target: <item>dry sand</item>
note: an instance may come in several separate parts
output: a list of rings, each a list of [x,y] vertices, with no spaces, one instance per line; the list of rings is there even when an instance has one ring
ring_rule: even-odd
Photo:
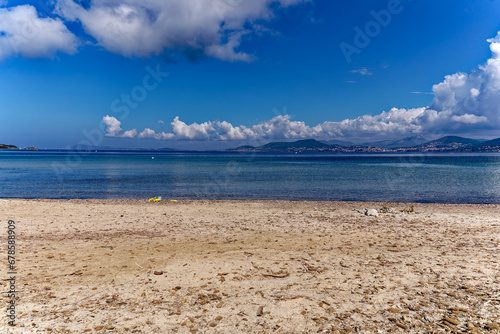
[[[150,203],[134,200],[36,200],[0,199],[0,219],[4,236],[0,236],[2,251],[2,276],[7,277],[6,248],[8,218],[16,221],[18,272],[16,284],[19,288],[16,327],[7,326],[6,308],[8,300],[3,293],[4,309],[0,314],[0,333],[190,333],[280,333],[353,332],[366,333],[499,332],[500,314],[500,205],[461,205],[415,204],[416,213],[400,212],[412,204],[390,203],[254,201],[189,201]],[[355,209],[393,207],[395,212],[369,218]],[[7,289],[7,281],[1,281],[3,292]]]

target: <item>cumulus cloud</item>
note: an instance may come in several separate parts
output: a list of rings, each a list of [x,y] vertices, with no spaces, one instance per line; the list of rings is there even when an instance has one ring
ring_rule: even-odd
[[[470,114],[464,114],[459,116],[455,115],[450,118],[453,122],[469,124],[474,124],[487,122],[489,120],[484,116],[478,116]]]
[[[155,131],[149,128],[145,128],[140,134],[139,132],[138,138],[142,139],[143,138],[150,138],[159,140],[163,140],[172,139],[174,134],[162,132],[160,133],[155,133]]]
[[[300,121],[292,121],[290,115],[280,115],[249,127],[243,126],[234,126],[230,123],[225,121],[210,121],[199,124],[199,123],[186,124],[177,117],[171,122],[172,132],[168,133],[163,132],[157,133],[148,127],[136,136],[141,139],[146,138],[162,140],[203,140],[226,141],[259,140],[289,140],[309,138],[325,139],[345,137],[363,137],[386,135],[399,135],[411,132],[418,132],[422,129],[418,124],[417,118],[424,112],[425,108],[408,110],[395,108],[387,112],[374,116],[365,115],[353,120],[345,120],[341,122],[327,122],[311,127]],[[122,132],[121,124],[116,118],[107,116],[102,119],[106,127],[106,135],[114,137],[126,137]],[[132,130],[125,132],[136,133]]]
[[[77,38],[71,33],[60,19],[46,18],[39,17],[35,7],[28,5],[5,8],[0,8],[0,60],[8,57],[17,56],[21,56],[31,58],[44,57],[53,58],[58,52],[62,52],[72,54],[76,53],[79,42]],[[0,5],[6,5],[5,0]]]
[[[290,115],[280,115],[249,127],[243,126],[234,126],[230,123],[225,121],[212,121],[201,123],[186,124],[177,117],[171,123],[172,129],[171,133],[162,132],[158,133],[149,128],[144,129],[137,138],[148,138],[160,140],[200,140],[223,141],[256,141],[295,140],[309,138],[324,140],[336,138],[355,139],[373,139],[392,138],[415,134],[428,134],[428,124],[445,120],[455,125],[468,126],[486,122],[487,117],[470,114],[456,115],[442,114],[426,108],[402,109],[394,108],[386,112],[376,115],[364,115],[354,119],[347,119],[340,122],[325,122],[311,127],[300,121],[292,121]],[[123,137],[121,124],[117,119],[108,120],[102,119],[106,127],[106,136]]]
[[[456,73],[452,75],[446,76],[444,81],[432,87],[435,95],[434,101],[428,109],[437,111],[437,114],[432,115],[437,119],[432,119],[433,123],[428,126],[449,128],[448,121],[464,124],[470,124],[485,123],[489,127],[494,127],[498,128],[500,125],[500,32],[496,37],[488,40],[493,56],[475,70],[469,73]]]
[[[56,0],[56,12],[67,20],[81,22],[85,31],[96,39],[101,46],[112,52],[126,56],[145,56],[162,53],[165,49],[182,50],[190,57],[208,56],[227,61],[252,61],[255,57],[237,50],[244,36],[261,29],[257,22],[273,19],[273,8],[290,6],[311,0],[254,0],[250,1],[238,0],[126,0],[122,1],[108,0],[94,0],[87,8],[71,0]]]
[[[104,116],[102,121],[105,127],[106,131],[106,135],[109,136],[114,137],[120,134],[122,130],[121,126],[121,122],[117,119],[108,115]]]
[[[105,127],[105,135],[109,137],[133,138],[137,137],[137,131],[136,129],[128,130],[122,133],[121,122],[117,119],[114,117],[110,116],[106,115],[108,116],[103,117],[102,121]]]
[[[124,132],[121,137],[126,138],[135,138],[137,135],[137,130],[135,129],[131,129],[133,130],[129,130]]]
[[[175,117],[175,118],[171,124],[173,133],[176,139],[202,140],[210,139],[212,135],[216,132],[213,122],[205,122],[200,124],[196,123],[193,123],[189,125],[179,120],[179,117]]]

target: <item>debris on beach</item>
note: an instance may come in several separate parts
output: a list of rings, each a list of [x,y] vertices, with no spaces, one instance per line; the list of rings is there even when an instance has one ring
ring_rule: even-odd
[[[285,271],[280,271],[276,273],[265,273],[261,275],[265,277],[280,278],[285,278],[289,276],[290,274],[289,272]]]
[[[373,216],[378,217],[379,215],[378,211],[375,209],[368,209],[367,211],[366,209],[365,215],[368,216]]]
[[[382,207],[379,211],[379,213],[394,213],[396,212],[393,208],[384,206],[385,207]]]
[[[402,211],[404,213],[417,213],[415,212],[415,208],[413,205],[409,207],[405,207]]]

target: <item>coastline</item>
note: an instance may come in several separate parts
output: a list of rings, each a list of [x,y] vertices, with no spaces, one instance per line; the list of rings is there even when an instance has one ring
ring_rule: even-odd
[[[244,200],[184,200],[153,203],[132,199],[94,200],[0,199],[0,221],[15,220],[18,234],[18,284],[20,289],[15,327],[8,326],[6,316],[0,314],[0,331],[5,333],[72,332],[154,333],[175,332],[235,333],[242,332],[282,333],[359,331],[367,333],[388,332],[418,332],[463,329],[472,332],[495,332],[500,319],[498,312],[500,285],[500,204],[465,204]],[[394,210],[372,218],[361,213],[363,209],[380,209],[385,206]],[[6,249],[7,233],[0,238],[2,249]],[[401,212],[414,205],[416,213]],[[7,276],[6,263],[1,274]]]

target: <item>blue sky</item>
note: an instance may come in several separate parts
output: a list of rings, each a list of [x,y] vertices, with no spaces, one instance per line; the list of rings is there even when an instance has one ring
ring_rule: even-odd
[[[348,140],[361,142],[421,134],[430,138],[451,134],[483,138],[500,137],[500,63],[497,51],[500,38],[494,39],[500,29],[500,1],[481,0],[399,1],[254,0],[173,0],[81,1],[61,0],[42,2],[0,0],[0,143],[51,148],[93,144],[120,147],[228,148],[243,144],[262,144],[270,141],[309,138],[324,140]],[[346,58],[345,45],[358,49]]]

